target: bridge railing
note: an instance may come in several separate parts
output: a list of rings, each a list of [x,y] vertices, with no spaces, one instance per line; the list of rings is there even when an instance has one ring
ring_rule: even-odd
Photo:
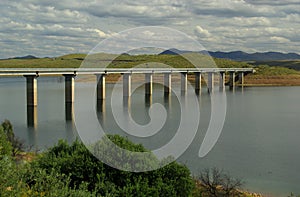
[[[235,72],[252,73],[256,71],[252,68],[0,68],[0,76],[11,76],[34,75],[53,75],[76,74],[102,74],[119,73],[123,74],[124,73],[162,73],[160,74],[167,73],[194,73],[199,72],[204,73]]]

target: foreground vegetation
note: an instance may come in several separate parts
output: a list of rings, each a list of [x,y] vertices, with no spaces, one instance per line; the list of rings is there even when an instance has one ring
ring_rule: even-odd
[[[201,196],[205,197],[214,196],[259,196],[254,194],[248,194],[239,190],[242,184],[240,180],[232,178],[217,169],[207,169],[200,173],[198,177],[192,177],[188,168],[176,162],[173,162],[158,170],[140,173],[121,171],[111,167],[101,162],[95,158],[81,142],[77,140],[70,145],[65,141],[59,141],[56,145],[44,152],[39,154],[27,153],[27,157],[23,157],[21,161],[16,162],[19,154],[24,155],[20,151],[14,156],[13,150],[14,146],[8,136],[12,133],[12,127],[9,121],[5,121],[0,127],[0,196],[57,196],[61,197],[66,196],[168,196]],[[148,151],[143,146],[134,144],[126,139],[117,135],[109,135],[109,139],[118,145],[125,149],[141,152]],[[15,137],[13,141],[19,141]]]

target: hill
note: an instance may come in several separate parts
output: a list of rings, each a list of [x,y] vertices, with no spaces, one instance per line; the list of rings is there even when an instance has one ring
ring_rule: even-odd
[[[183,55],[133,55],[124,54],[120,55],[104,54],[99,54],[91,55],[85,60],[86,54],[71,54],[53,58],[25,59],[10,59],[0,60],[0,68],[79,68],[83,60],[89,64],[84,67],[107,67],[107,65],[112,68],[130,68],[135,66],[150,67],[156,67],[159,63],[159,67],[163,67],[170,66],[176,68],[182,68],[195,67],[187,59],[197,62],[198,66],[203,67],[250,67],[250,65],[246,63],[240,62],[224,59],[219,59],[215,58],[213,62],[210,56],[197,53],[186,53]]]
[[[19,57],[9,58],[12,59],[38,59],[38,58],[32,55],[28,55],[26,56]]]
[[[106,54],[97,54],[89,55],[87,59],[85,54],[71,54],[53,58],[25,59],[10,59],[0,60],[0,68],[79,68],[83,61],[89,63],[83,67],[88,68],[99,67],[122,68],[131,68],[136,66],[143,67],[163,67],[170,66],[174,68],[186,68],[193,67],[192,62],[203,68],[208,67],[232,68],[255,67],[256,73],[245,76],[245,85],[300,85],[300,72],[298,71],[300,66],[300,61],[293,60],[277,61],[265,61],[261,62],[257,61],[245,62],[229,60],[230,59],[212,58],[209,56],[201,53],[189,52],[187,51],[180,55],[169,54],[153,55],[134,55],[124,54],[120,55]],[[114,75],[108,75],[111,77],[106,79],[111,82],[115,82],[119,77]],[[289,69],[292,65],[294,69]]]
[[[262,65],[267,65],[275,67],[283,67],[296,70],[299,71],[300,71],[300,59],[296,60],[279,60],[275,61],[277,60],[265,61],[253,61],[248,63],[251,64],[255,66]]]

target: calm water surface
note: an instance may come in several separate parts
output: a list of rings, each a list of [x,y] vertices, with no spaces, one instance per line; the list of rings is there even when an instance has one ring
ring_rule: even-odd
[[[225,124],[218,142],[209,154],[203,158],[198,158],[198,152],[209,123],[211,102],[210,97],[204,89],[199,99],[200,107],[200,123],[196,137],[189,148],[178,160],[188,166],[196,176],[202,168],[217,167],[228,172],[233,176],[243,179],[246,183],[244,187],[251,191],[274,196],[286,196],[292,192],[300,195],[300,87],[250,87],[252,88],[236,89],[235,92],[226,91],[227,101],[227,110]],[[65,120],[64,87],[63,78],[55,77],[51,78],[39,77],[38,82],[38,120],[35,128],[27,127],[26,110],[26,100],[25,78],[0,78],[0,120],[9,119],[13,124],[16,135],[25,140],[27,144],[42,150],[53,145],[60,139],[75,140],[77,133],[74,122]],[[144,138],[139,138],[129,135],[122,130],[114,120],[111,109],[110,96],[113,85],[109,84],[107,88],[107,97],[105,105],[105,112],[98,112],[98,118],[107,133],[115,133],[127,136],[132,140],[138,143],[143,143],[148,149],[155,149],[167,143],[176,133],[180,118],[180,106],[179,101],[174,94],[168,100],[163,97],[163,86],[155,85],[152,99],[152,103],[159,103],[164,105],[168,115],[167,120],[160,132],[150,137]],[[151,120],[148,113],[149,103],[145,102],[144,90],[142,86],[135,91],[131,101],[131,116],[139,124],[146,124]],[[93,97],[94,89],[92,83],[83,83],[75,90],[85,92],[86,98]],[[174,86],[174,91],[179,91],[179,87]],[[120,108],[123,102],[119,102]],[[193,93],[189,92],[187,96]]]

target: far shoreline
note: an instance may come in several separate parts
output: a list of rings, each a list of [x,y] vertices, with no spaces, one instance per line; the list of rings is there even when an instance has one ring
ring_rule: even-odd
[[[300,75],[278,75],[272,76],[252,75],[247,75],[249,76],[245,76],[245,78],[243,86],[237,82],[236,82],[235,86],[238,87],[291,87],[300,86]],[[122,76],[117,74],[106,75],[106,83],[109,84],[115,84],[122,81]],[[139,74],[133,76],[132,79],[132,83],[139,82],[143,82],[144,80],[144,76]],[[94,82],[97,80],[93,77],[85,76],[87,77],[82,77],[77,81],[82,82]],[[163,78],[160,76],[154,76],[153,78],[153,82],[159,83],[163,83]],[[180,84],[180,79],[178,75],[173,77],[172,78],[172,84]],[[189,75],[188,77],[188,81],[192,84],[194,84],[195,79],[193,75]],[[206,86],[205,80],[203,78],[202,81],[202,87]],[[217,79],[216,82],[218,81]]]

